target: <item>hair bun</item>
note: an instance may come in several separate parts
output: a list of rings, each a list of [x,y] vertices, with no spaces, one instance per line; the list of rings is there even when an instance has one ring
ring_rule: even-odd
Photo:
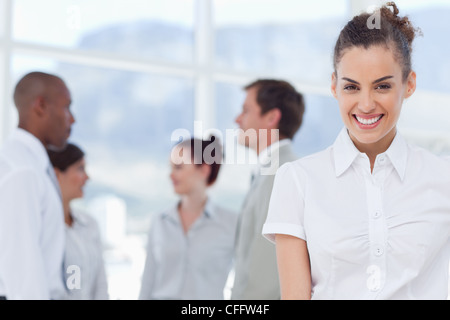
[[[401,65],[403,74],[403,80],[406,80],[412,69],[411,57],[413,49],[412,44],[416,36],[422,34],[420,30],[414,27],[407,16],[399,16],[399,9],[395,3],[391,1],[382,6],[373,15],[365,12],[352,18],[341,31],[335,45],[333,61],[335,72],[340,61],[346,50],[353,47],[358,47],[369,48],[370,46],[383,44],[387,46],[393,44],[392,49],[395,57]],[[373,29],[369,24],[374,15],[379,22]]]
[[[411,22],[407,16],[402,17],[398,16],[399,10],[395,2],[391,1],[392,2],[387,2],[384,6],[380,8],[381,15],[390,22],[392,26],[397,28],[405,37],[408,42],[410,49],[414,40],[417,35],[422,35],[422,32],[418,29],[414,28]]]
[[[396,4],[394,3],[396,2],[387,2],[385,6],[388,7],[392,7],[394,16],[398,18],[399,10]]]

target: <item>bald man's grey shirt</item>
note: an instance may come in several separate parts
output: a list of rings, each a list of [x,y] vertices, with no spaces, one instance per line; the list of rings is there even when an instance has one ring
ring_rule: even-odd
[[[259,174],[254,177],[249,191],[244,201],[239,219],[235,249],[235,278],[231,296],[231,299],[238,300],[276,300],[281,298],[280,291],[276,257],[276,251],[275,246],[267,241],[262,235],[262,228],[266,220],[276,169],[286,162],[294,161],[298,158],[292,151],[290,140],[286,139],[270,146],[271,154],[263,163]]]

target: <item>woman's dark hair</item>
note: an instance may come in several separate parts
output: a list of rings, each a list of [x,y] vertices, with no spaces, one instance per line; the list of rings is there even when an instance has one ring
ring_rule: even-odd
[[[73,144],[68,143],[66,147],[61,151],[46,150],[49,156],[50,160],[53,167],[58,169],[63,172],[69,167],[84,157],[84,152],[77,146]]]
[[[278,127],[280,135],[292,139],[302,124],[303,115],[305,110],[305,105],[303,97],[301,93],[297,92],[295,88],[289,83],[283,80],[267,79],[261,79],[253,82],[244,87],[245,91],[251,88],[256,88],[257,92],[257,102],[261,109],[261,113],[262,115],[271,110],[277,108],[281,111],[281,118]]]
[[[176,147],[186,148],[190,151],[191,159],[196,166],[206,165],[210,166],[211,170],[210,174],[207,180],[207,185],[211,186],[217,179],[223,158],[223,153],[221,143],[219,139],[216,136],[212,135],[208,138],[210,139],[203,140],[195,138],[191,138],[187,140],[184,140],[176,145]]]
[[[412,68],[411,58],[412,54],[412,44],[417,34],[421,33],[419,29],[415,29],[407,16],[403,17],[398,16],[399,10],[394,2],[388,2],[373,14],[363,13],[353,18],[342,30],[336,43],[334,51],[334,59],[333,59],[335,74],[338,65],[344,53],[344,51],[353,47],[362,47],[366,49],[375,45],[383,45],[387,48],[391,48],[396,59],[402,67],[403,79],[405,82]],[[371,19],[379,19],[377,24],[371,26]]]

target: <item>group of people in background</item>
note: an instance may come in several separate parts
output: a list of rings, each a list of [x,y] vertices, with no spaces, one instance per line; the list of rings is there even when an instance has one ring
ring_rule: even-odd
[[[358,14],[342,29],[335,46],[331,90],[338,103],[344,127],[333,145],[321,152],[299,159],[293,152],[291,143],[302,124],[305,107],[303,96],[287,80],[259,79],[245,86],[246,97],[236,121],[241,131],[239,143],[257,152],[259,166],[253,173],[250,187],[239,213],[232,212],[214,203],[208,195],[208,190],[216,181],[220,173],[223,154],[216,137],[183,140],[171,150],[184,161],[172,161],[170,178],[179,200],[167,209],[151,217],[139,299],[223,299],[225,286],[231,271],[235,274],[230,299],[242,300],[311,299],[447,299],[450,250],[450,161],[408,144],[396,129],[404,100],[412,96],[416,87],[416,75],[411,64],[412,44],[417,31],[407,17],[401,17],[395,3],[390,2],[377,11],[381,20],[379,28],[368,28],[369,13]],[[15,87],[14,100],[19,116],[18,127],[4,144],[0,153],[0,299],[108,299],[108,286],[102,254],[102,242],[97,224],[89,214],[72,209],[70,202],[83,196],[83,187],[88,179],[83,150],[68,141],[74,118],[70,110],[71,95],[63,80],[57,76],[41,72],[33,72],[24,76]],[[205,158],[205,150],[213,150],[213,162]],[[245,133],[250,130],[267,132],[249,137]]]

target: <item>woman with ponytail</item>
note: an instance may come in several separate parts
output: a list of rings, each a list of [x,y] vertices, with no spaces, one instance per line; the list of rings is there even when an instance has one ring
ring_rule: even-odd
[[[354,17],[341,31],[334,50],[334,71],[331,78],[331,90],[338,103],[344,127],[334,144],[326,150],[280,167],[276,176],[267,219],[262,233],[276,244],[282,299],[447,299],[448,293],[450,214],[450,163],[418,147],[409,145],[397,130],[397,126],[404,100],[412,96],[416,87],[416,74],[413,70],[411,61],[413,41],[418,32],[407,17],[401,17],[395,3],[389,2],[374,13],[380,22],[379,28],[369,28],[372,15],[365,13]]]
[[[213,137],[207,140],[191,139],[183,141],[175,146],[171,153],[171,177],[174,191],[181,198],[174,206],[160,213],[153,217],[148,236],[147,256],[141,283],[140,299],[146,300],[151,299],[204,300],[210,299],[219,300],[224,299],[224,289],[232,264],[237,215],[213,203],[209,198],[207,190],[216,182],[222,161],[222,150],[220,142],[217,138]]]

